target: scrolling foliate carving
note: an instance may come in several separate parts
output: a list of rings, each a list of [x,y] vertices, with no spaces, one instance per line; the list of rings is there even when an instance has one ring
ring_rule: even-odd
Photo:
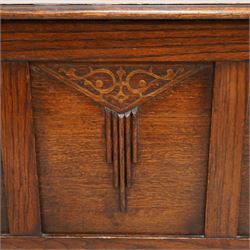
[[[120,113],[133,109],[151,98],[179,83],[197,71],[198,67],[196,66],[186,64],[180,65],[161,65],[147,66],[143,65],[131,66],[132,65],[101,67],[95,66],[59,64],[43,65],[38,66],[43,70],[89,97],[100,104]]]
[[[133,165],[138,161],[138,108],[141,104],[164,91],[170,90],[187,78],[199,71],[202,66],[190,64],[176,64],[172,65],[166,64],[162,64],[150,66],[146,65],[139,65],[101,66],[89,66],[81,64],[39,64],[34,66],[45,72],[69,86],[84,94],[105,107],[105,126],[106,148],[106,155],[107,163],[112,163],[113,167],[113,182],[114,188],[119,190],[119,197],[120,211],[125,212],[127,209],[127,190],[132,184],[132,175]]]

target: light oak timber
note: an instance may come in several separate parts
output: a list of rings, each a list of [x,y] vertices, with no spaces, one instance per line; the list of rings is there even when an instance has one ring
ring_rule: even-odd
[[[35,235],[40,234],[41,230],[40,211],[37,170],[36,165],[35,138],[33,133],[30,84],[29,67],[29,63],[3,62],[2,67],[1,104],[2,116],[2,148],[3,170],[3,174],[7,198],[9,233],[13,235]]]
[[[240,188],[241,167],[243,140],[245,115],[246,109],[246,100],[248,79],[248,64],[245,62],[217,62],[215,65],[215,75],[212,119],[210,144],[209,163],[206,216],[205,235],[208,237],[236,237],[238,229],[238,216],[239,210]]]

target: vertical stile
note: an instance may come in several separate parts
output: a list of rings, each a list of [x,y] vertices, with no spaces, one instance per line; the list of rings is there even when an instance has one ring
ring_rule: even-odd
[[[213,99],[212,120],[209,159],[208,184],[207,191],[206,214],[205,233],[206,237],[236,237],[238,234],[238,221],[240,190],[241,166],[245,114],[246,108],[246,88],[248,81],[248,70],[246,62],[217,62],[215,68],[214,95]]]
[[[35,141],[33,130],[31,98],[29,64],[24,62],[2,62],[2,69],[1,95],[2,143],[3,174],[7,196],[9,231],[10,235],[37,235],[41,234],[41,226],[40,207],[38,181],[36,160]]]

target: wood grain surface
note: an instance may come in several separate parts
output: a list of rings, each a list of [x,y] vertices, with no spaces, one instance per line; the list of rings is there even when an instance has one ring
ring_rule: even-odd
[[[6,249],[20,249],[20,245],[25,249],[89,249],[181,249],[185,250],[190,249],[205,249],[203,250],[212,249],[249,249],[249,239],[244,238],[238,239],[230,239],[226,238],[218,239],[194,238],[184,238],[186,237],[177,238],[150,236],[148,238],[143,236],[131,237],[127,236],[105,237],[99,237],[63,236],[50,236],[46,235],[42,237],[2,237],[2,246]]]
[[[127,112],[125,115],[125,147],[126,167],[126,185],[127,187],[131,187],[132,183],[132,166],[133,168],[132,161],[132,156],[133,152],[132,143],[132,135],[131,130],[133,133],[134,129],[132,125],[132,121],[131,112]]]
[[[96,101],[97,103],[114,111],[120,114],[133,110],[162,92],[167,91],[187,78],[199,71],[200,67],[185,63],[181,64],[146,64],[128,65],[124,64],[110,65],[100,64],[96,63],[92,64],[75,64],[55,63],[53,64],[41,64],[37,65],[41,70],[65,84]]]
[[[117,188],[119,187],[119,158],[118,141],[118,116],[112,116],[112,142],[113,142],[112,146],[113,170],[113,177],[114,187]]]
[[[112,143],[112,115],[109,109],[105,108],[105,128],[106,148],[106,157],[107,163],[112,163],[113,158],[112,151],[113,148]],[[116,176],[114,173],[114,177]],[[115,173],[115,168],[114,171]],[[114,179],[115,181],[115,178]]]
[[[1,223],[1,244],[3,249],[190,249],[249,249],[249,109],[249,102],[248,72],[249,48],[249,5],[181,5],[158,6],[110,5],[2,6],[0,12],[2,20],[1,31],[2,80],[1,84],[2,144]]]
[[[120,62],[146,62],[187,61],[248,60],[249,46],[249,24],[247,20],[201,21],[130,21],[123,22],[119,21],[27,21],[6,21],[2,20],[2,59],[5,60],[54,61],[65,61]]]
[[[249,107],[250,101],[250,89],[248,84],[248,99],[247,112],[245,120],[245,125],[243,141],[243,151],[241,171],[241,192],[239,208],[239,221],[238,234],[241,235],[249,236],[250,234],[250,219],[249,217],[250,203],[249,194],[250,196],[249,187],[250,189],[249,184],[250,155],[249,151],[250,149],[249,145],[250,143],[250,135],[249,137],[250,129],[249,125],[250,113],[250,105]]]
[[[139,159],[133,170],[133,186],[127,190],[127,197],[129,206],[125,214],[121,213],[119,209],[118,195],[112,186],[112,168],[106,161],[105,134],[105,110],[89,98],[53,78],[32,64],[31,68],[33,108],[35,124],[37,156],[41,189],[41,194],[43,229],[45,233],[102,233],[132,233],[177,234],[202,234],[204,229],[205,199],[210,122],[213,69],[213,64],[198,64],[200,71],[186,79],[182,83],[171,90],[163,93],[143,105],[140,110],[139,121]]]
[[[124,124],[125,119],[123,118],[125,118],[124,114],[119,114],[118,117],[118,124],[119,144],[119,170],[120,176],[119,174],[120,194],[119,198],[120,200],[120,207],[121,211],[126,211],[127,207],[127,202],[126,191],[127,193],[126,186],[126,181],[125,177],[126,173],[125,164],[125,153],[124,155],[125,149],[124,147],[125,143],[125,137],[124,139],[125,131],[125,122]]]
[[[215,69],[215,75],[211,134],[211,138],[209,160],[209,169],[207,195],[206,226],[205,231],[206,237],[236,237],[238,233],[238,216],[239,210],[240,188],[241,166],[244,126],[246,107],[246,100],[248,79],[248,70],[246,62],[217,62]]]
[[[0,13],[2,19],[78,19],[151,19],[237,19],[248,19],[250,14],[250,9],[248,5],[232,5],[228,4],[226,5],[218,4],[214,5],[210,4],[200,5],[152,5],[154,4],[146,5],[68,5],[53,5],[2,5]]]
[[[132,171],[132,164],[133,144],[131,139],[134,135],[133,130],[138,127],[134,126],[133,128],[132,119],[133,113],[137,113],[137,108],[132,110],[125,113],[117,113],[114,111],[110,110],[105,107],[105,124],[106,154],[106,158],[111,160],[107,160],[107,163],[112,163],[113,167],[113,176],[114,188],[119,189],[119,200],[120,208],[121,212],[127,212],[127,193],[126,188],[131,187]]]
[[[3,169],[3,174],[7,197],[9,229],[10,234],[15,235],[34,235],[39,234],[41,229],[40,220],[40,211],[38,185],[38,181],[36,165],[36,160],[35,143],[32,124],[32,118],[31,101],[29,67],[28,63],[4,62],[2,65],[1,106],[2,130],[2,147]]]
[[[7,203],[6,196],[6,192],[4,182],[3,176],[2,165],[1,166],[1,233],[5,234],[9,232],[8,226]]]

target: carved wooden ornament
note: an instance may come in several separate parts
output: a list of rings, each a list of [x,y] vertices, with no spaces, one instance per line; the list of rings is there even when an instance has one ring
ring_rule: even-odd
[[[178,84],[198,71],[201,67],[192,65],[163,65],[165,64],[151,66],[145,65],[128,65],[101,67],[97,65],[93,66],[82,65],[55,64],[39,64],[37,67],[64,83],[89,97],[104,107],[105,111],[105,126],[106,148],[106,155],[107,163],[112,163],[113,167],[113,182],[114,188],[119,189],[119,196],[120,210],[124,213],[127,209],[127,204],[126,189],[132,186],[132,166],[138,161],[138,108],[141,104],[163,92],[171,89]]]

